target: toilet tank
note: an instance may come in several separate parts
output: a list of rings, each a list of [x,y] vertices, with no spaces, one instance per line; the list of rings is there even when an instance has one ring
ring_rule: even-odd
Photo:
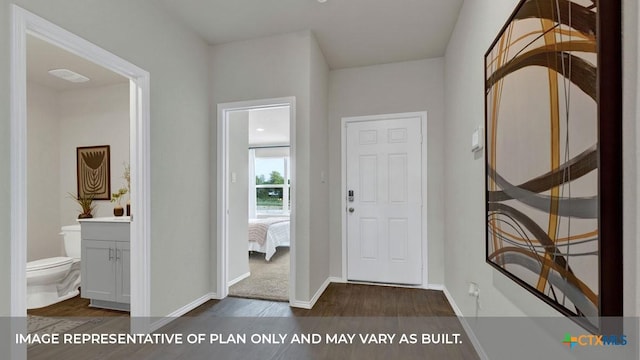
[[[68,257],[79,259],[81,258],[81,228],[79,224],[64,226],[60,229],[62,230],[61,235],[63,235],[66,255]]]

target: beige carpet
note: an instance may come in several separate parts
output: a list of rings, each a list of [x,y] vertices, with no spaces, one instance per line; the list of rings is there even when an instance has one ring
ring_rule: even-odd
[[[289,301],[289,271],[290,259],[288,247],[279,247],[274,255],[269,262],[265,262],[265,254],[254,252],[249,254],[249,264],[251,276],[230,287],[229,292],[229,296],[280,301]]]

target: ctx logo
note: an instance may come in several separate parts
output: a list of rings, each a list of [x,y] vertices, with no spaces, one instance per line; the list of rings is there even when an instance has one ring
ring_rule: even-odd
[[[626,335],[594,335],[590,334],[574,336],[567,332],[562,343],[572,349],[576,346],[623,346],[627,344]]]

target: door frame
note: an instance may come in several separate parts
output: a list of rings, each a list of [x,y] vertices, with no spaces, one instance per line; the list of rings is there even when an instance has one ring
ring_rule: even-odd
[[[84,39],[12,3],[11,8],[11,77],[10,81],[11,115],[11,156],[11,317],[26,317],[27,210],[27,71],[26,36],[31,35],[117,73],[130,80],[130,156],[132,203],[135,219],[130,225],[131,247],[131,318],[139,318],[131,323],[131,332],[149,332],[149,324],[139,319],[150,317],[150,295],[151,291],[150,272],[150,76],[148,72]]]
[[[347,117],[341,118],[341,147],[341,210],[342,214],[341,219],[342,241],[342,282],[350,282],[347,278],[348,255],[347,252],[347,176],[347,126],[349,123],[366,122],[412,117],[419,117],[421,124],[421,152],[422,160],[421,164],[422,184],[422,212],[421,216],[422,260],[422,286],[413,286],[401,285],[404,287],[415,287],[428,288],[428,244],[427,233],[428,228],[427,217],[428,182],[427,171],[428,166],[427,157],[427,111],[413,112]],[[374,283],[378,285],[385,285],[378,283]]]
[[[229,188],[229,136],[228,117],[230,112],[263,108],[289,106],[290,112],[290,189],[291,195],[290,200],[291,204],[290,211],[290,255],[289,290],[289,305],[295,303],[296,265],[295,247],[296,203],[296,137],[295,126],[296,120],[295,97],[278,98],[224,103],[217,104],[217,127],[211,127],[217,130],[217,212],[216,221],[217,225],[216,278],[216,292],[214,298],[221,299],[227,297],[229,288],[227,279],[229,255],[229,245],[228,218],[229,198],[228,194]]]

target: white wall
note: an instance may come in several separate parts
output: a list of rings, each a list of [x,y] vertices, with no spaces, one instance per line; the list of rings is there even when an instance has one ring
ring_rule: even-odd
[[[445,259],[445,285],[464,315],[476,314],[475,299],[466,295],[469,281],[479,284],[482,295],[480,314],[495,315],[551,315],[557,313],[525,290],[495,271],[485,263],[485,247],[484,158],[475,156],[466,145],[475,127],[484,123],[483,64],[484,53],[516,5],[517,0],[502,0],[490,6],[481,1],[471,1],[464,3],[446,53],[445,62],[445,89],[446,113],[444,146],[445,164]],[[521,299],[522,303],[517,305],[511,302]]]
[[[318,44],[316,38],[312,35],[310,47],[310,111],[311,125],[310,129],[311,137],[310,142],[311,160],[309,185],[311,190],[310,207],[310,216],[313,220],[310,225],[310,290],[318,289],[330,277],[329,205],[328,122],[328,94],[329,68]]]
[[[484,81],[483,64],[484,53],[518,2],[517,0],[503,0],[492,2],[490,7],[486,1],[472,0],[465,1],[446,53],[445,91],[446,113],[444,146],[445,166],[445,285],[463,314],[469,316],[477,314],[483,316],[558,316],[556,311],[485,263],[484,159],[473,155],[466,145],[474,128],[483,123],[484,111],[483,85]],[[637,180],[636,116],[637,36],[637,5],[632,1],[624,1],[625,45],[625,79],[634,79],[625,83],[624,128],[624,199],[624,242],[625,256],[624,291],[625,315],[631,316],[637,313],[636,302],[637,259],[636,210],[637,205],[635,185]],[[479,283],[481,295],[481,308],[476,308],[475,299],[466,295],[469,281]]]
[[[428,284],[442,284],[444,280],[443,237],[443,174],[444,72],[444,63],[442,58],[432,59],[330,71],[329,94],[329,154],[331,194],[330,199],[331,215],[331,276],[342,277],[342,268],[341,189],[341,121],[343,117],[420,111],[427,111],[427,142],[428,148],[427,171],[428,175],[427,188],[428,199],[425,217],[427,226],[424,235],[428,240]]]
[[[623,192],[624,196],[623,205],[623,236],[624,262],[623,266],[624,278],[625,297],[624,302],[624,312],[626,316],[640,316],[640,287],[637,283],[640,278],[640,247],[638,243],[640,229],[638,225],[640,221],[638,208],[639,204],[638,175],[640,156],[640,129],[638,125],[640,105],[640,95],[638,88],[640,81],[640,73],[638,69],[640,62],[640,22],[640,8],[637,1],[631,0],[623,0]]]
[[[229,244],[228,251],[229,255],[227,281],[231,281],[249,272],[248,247],[248,217],[249,211],[248,207],[249,171],[248,141],[249,111],[230,112],[229,119],[229,189],[229,211],[228,224]],[[232,180],[235,172],[235,182]]]
[[[124,164],[130,161],[129,136],[130,132],[129,93],[129,83],[127,81],[121,84],[100,87],[59,92],[58,101],[60,147],[58,153],[60,166],[59,171],[59,187],[57,193],[59,197],[59,227],[75,223],[81,207],[67,193],[77,194],[76,147],[86,146],[110,145],[110,151],[111,193],[115,193],[121,187],[126,187],[126,182],[123,178]],[[96,207],[94,217],[112,217],[114,204],[107,200],[95,201]],[[129,195],[120,203],[125,207]]]
[[[11,197],[10,190],[11,177],[10,164],[10,70],[9,46],[10,40],[9,33],[10,15],[8,9],[7,0],[1,0],[0,5],[0,23],[7,25],[0,27],[0,140],[0,197],[4,206],[0,206],[0,270],[0,289],[10,289],[11,282],[10,261],[11,248],[10,243],[10,201]],[[0,316],[10,316],[10,291],[2,291],[0,298]],[[10,340],[7,331],[0,341],[0,347],[4,349],[9,348]],[[4,326],[0,331],[5,331]]]
[[[295,139],[296,227],[295,231],[296,261],[296,300],[308,301],[317,289],[310,289],[310,243],[315,242],[328,244],[327,239],[322,239],[310,231],[312,224],[323,224],[325,218],[311,218],[312,196],[328,196],[324,187],[311,187],[311,162],[322,161],[323,152],[311,152],[312,122],[324,121],[316,111],[312,113],[311,102],[316,100],[310,98],[311,87],[323,86],[311,77],[311,47],[314,40],[312,34],[308,31],[299,32],[264,38],[218,45],[211,48],[210,62],[211,66],[210,77],[212,88],[211,106],[214,110],[220,103],[292,96],[296,98],[296,131],[291,138]],[[211,273],[216,274],[216,248],[212,247]],[[215,154],[217,148],[215,136],[212,140],[211,152]],[[217,186],[214,172],[211,176],[213,190]],[[212,195],[212,209],[215,209],[216,198]],[[328,258],[325,263],[318,265],[328,267]],[[217,215],[213,214],[211,220],[214,223]],[[216,285],[214,276],[212,286]]]
[[[60,138],[58,103],[57,93],[50,89],[29,81],[27,89],[27,147],[28,205],[27,234],[27,261],[64,255],[62,237],[58,235],[60,231],[60,160],[59,156]]]
[[[49,257],[65,256],[63,238],[59,235],[61,226],[75,224],[80,207],[68,194],[76,194],[77,185],[76,160],[76,147],[81,146],[110,145],[111,161],[111,188],[113,193],[126,184],[123,178],[123,163],[129,163],[129,84],[124,82],[120,84],[78,90],[56,91],[31,82],[28,85],[28,200],[28,261]],[[113,204],[106,200],[96,202],[95,217],[113,216]]]
[[[484,157],[475,158],[468,148],[456,145],[466,143],[475,126],[482,123],[484,111],[483,87],[484,77],[482,60],[485,52],[516,5],[518,0],[502,0],[493,2],[489,7],[485,1],[472,0],[465,1],[446,53],[446,87],[445,156],[445,285],[461,312],[467,316],[561,316],[555,310],[486,264],[484,260],[485,249],[484,230],[485,215],[484,202]],[[624,316],[637,316],[640,308],[638,281],[638,210],[637,192],[638,130],[637,124],[638,44],[638,9],[635,1],[623,0],[623,48],[624,61],[623,136],[624,250]],[[476,306],[475,299],[466,294],[469,280],[478,283],[480,287],[480,308]],[[564,324],[557,323],[564,331],[585,332],[563,317]],[[548,339],[550,347],[536,342],[536,348],[551,352],[559,350],[551,344],[558,342],[554,339]],[[484,343],[485,350],[494,351],[490,344]],[[556,329],[545,329],[547,334]],[[475,320],[468,320],[472,327]],[[536,326],[530,331],[539,331]],[[547,326],[540,323],[541,328]]]
[[[164,316],[210,292],[209,257],[210,238],[209,233],[209,170],[211,159],[209,151],[209,84],[205,75],[208,70],[208,46],[197,36],[171,17],[153,1],[130,1],[126,0],[94,1],[0,0],[0,88],[0,194],[2,199],[10,199],[9,100],[9,3],[13,2],[129,61],[150,72],[151,78],[151,280],[151,315]],[[0,207],[0,289],[10,289],[10,254],[9,205]],[[0,314],[9,314],[10,291],[3,291],[0,296]]]

